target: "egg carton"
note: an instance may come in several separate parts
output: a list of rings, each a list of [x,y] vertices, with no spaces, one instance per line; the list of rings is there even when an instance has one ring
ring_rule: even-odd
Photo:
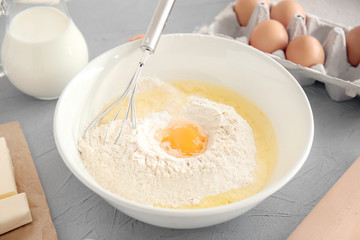
[[[286,60],[284,51],[278,50],[270,54],[266,53],[286,68],[297,80],[301,86],[311,85],[317,81],[323,82],[328,93],[331,98],[336,101],[342,101],[351,99],[360,94],[360,66],[354,67],[347,61],[346,44],[345,35],[350,29],[350,27],[341,26],[310,14],[306,14],[306,19],[300,15],[294,15],[287,28],[290,40],[300,35],[306,34],[311,35],[320,41],[324,49],[326,58],[324,64],[315,65],[310,68],[301,66],[290,61]],[[265,20],[270,19],[270,13],[268,5],[261,3],[257,4],[250,18],[247,26],[240,26],[233,8],[235,3],[231,3],[216,16],[211,24],[196,30],[195,32],[212,35],[217,35],[237,40],[242,43],[249,44],[249,37],[252,30],[257,24]]]

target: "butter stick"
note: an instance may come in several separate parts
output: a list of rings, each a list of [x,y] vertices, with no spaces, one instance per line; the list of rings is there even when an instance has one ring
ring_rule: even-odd
[[[360,158],[358,158],[328,192],[312,210],[309,214],[287,239],[290,240],[302,240],[306,239],[317,240],[359,240],[360,238]]]
[[[19,193],[21,194],[14,195],[0,200],[0,235],[7,232],[24,225],[32,221],[32,219],[27,199],[25,193]]]
[[[5,138],[0,138],[0,199],[1,199],[17,194],[17,190],[15,182],[14,172],[12,163],[10,155],[8,148],[6,144]]]

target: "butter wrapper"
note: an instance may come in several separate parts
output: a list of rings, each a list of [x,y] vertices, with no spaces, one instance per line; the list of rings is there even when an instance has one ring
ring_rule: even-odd
[[[32,222],[4,234],[0,235],[0,240],[57,240],[58,238],[50,213],[45,194],[27,143],[19,122],[12,122],[10,123],[0,125],[0,137],[4,137],[8,146],[14,168],[16,184],[18,192],[25,192],[30,209],[32,218]]]

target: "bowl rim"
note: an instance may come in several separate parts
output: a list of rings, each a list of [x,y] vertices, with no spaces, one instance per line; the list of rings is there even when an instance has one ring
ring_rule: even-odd
[[[63,108],[63,104],[64,100],[75,84],[80,81],[84,81],[82,77],[77,77],[87,70],[88,66],[119,48],[132,44],[136,44],[139,40],[122,44],[106,51],[102,53],[89,62],[67,85],[60,96],[55,109],[53,125],[54,138],[57,148],[64,163],[75,176],[86,186],[101,197],[108,201],[118,204],[126,208],[147,213],[165,216],[176,216],[180,217],[193,216],[205,216],[228,212],[243,208],[249,207],[257,204],[280,189],[292,179],[304,164],[310,152],[312,146],[314,134],[314,121],[310,103],[305,93],[300,85],[292,75],[279,63],[266,54],[258,50],[251,46],[242,43],[234,39],[225,38],[221,36],[208,35],[193,33],[176,33],[174,34],[164,34],[161,38],[200,38],[198,37],[213,39],[216,41],[220,41],[238,44],[242,47],[250,49],[265,61],[284,72],[292,83],[294,84],[304,100],[308,115],[307,121],[309,125],[308,137],[306,146],[299,159],[284,176],[270,186],[265,187],[255,194],[245,199],[228,204],[214,207],[194,209],[178,209],[155,207],[151,205],[147,205],[128,200],[105,189],[98,184],[94,185],[83,176],[73,167],[68,159],[67,154],[63,151],[61,146],[63,141],[60,137],[59,121],[62,117],[61,113]]]

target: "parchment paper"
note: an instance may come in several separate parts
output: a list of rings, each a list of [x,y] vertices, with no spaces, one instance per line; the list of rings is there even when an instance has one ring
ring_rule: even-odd
[[[25,192],[28,200],[33,221],[28,224],[13,230],[0,236],[0,240],[56,240],[58,239],[56,231],[52,221],[45,194],[41,183],[28,146],[20,125],[18,121],[0,125],[0,137],[5,137],[6,142],[10,152],[14,169],[18,193]]]

